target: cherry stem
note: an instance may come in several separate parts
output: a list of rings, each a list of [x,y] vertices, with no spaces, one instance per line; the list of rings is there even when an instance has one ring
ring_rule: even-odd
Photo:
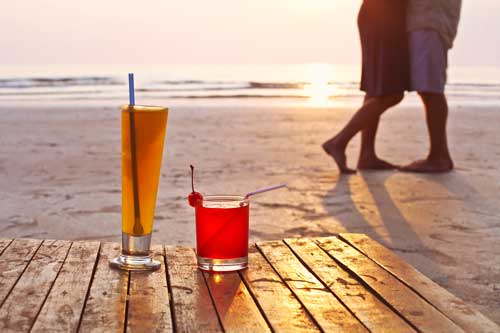
[[[191,171],[191,178],[192,188],[192,192],[195,192],[194,187],[194,166],[192,165],[190,165]]]

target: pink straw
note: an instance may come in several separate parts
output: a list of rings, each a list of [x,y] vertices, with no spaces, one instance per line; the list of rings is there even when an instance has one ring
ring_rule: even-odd
[[[251,196],[258,194],[275,190],[287,187],[287,184],[281,184],[274,186],[265,188],[250,192],[245,195],[245,199],[249,198]]]

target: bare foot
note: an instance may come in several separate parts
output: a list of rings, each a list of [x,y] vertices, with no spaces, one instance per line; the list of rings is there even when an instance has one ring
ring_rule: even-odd
[[[346,160],[345,149],[339,148],[335,143],[333,140],[329,140],[322,145],[322,147],[326,153],[332,157],[336,163],[338,167],[340,172],[346,174],[352,174],[356,173],[356,170],[347,167]]]
[[[381,159],[375,156],[367,158],[361,157],[358,161],[357,169],[362,170],[390,170],[398,168],[398,166]]]
[[[403,167],[399,168],[399,170],[404,172],[427,173],[439,173],[450,172],[454,167],[453,163],[451,159],[445,158],[447,159],[432,160],[428,159],[415,161]]]

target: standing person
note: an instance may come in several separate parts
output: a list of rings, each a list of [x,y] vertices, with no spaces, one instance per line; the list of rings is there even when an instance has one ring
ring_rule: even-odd
[[[452,48],[457,32],[461,8],[461,0],[408,0],[408,13],[407,22],[410,56],[410,82],[411,90],[417,91],[421,98],[425,107],[426,119],[430,141],[430,150],[426,159],[416,161],[401,168],[402,171],[413,172],[447,172],[452,170],[454,166],[448,149],[446,127],[448,112],[448,107],[445,92],[448,50]]]
[[[365,98],[362,106],[338,134],[323,144],[323,148],[335,161],[341,173],[354,173],[355,171],[347,166],[345,150],[349,142],[358,132],[362,132],[361,148],[358,163],[358,169],[392,169],[396,166],[377,157],[375,150],[375,139],[380,117],[389,108],[396,105],[403,99],[405,90],[409,89],[409,59],[406,29],[406,0],[364,0],[358,16],[358,25],[360,36],[362,52],[362,69],[361,90],[365,92]]]

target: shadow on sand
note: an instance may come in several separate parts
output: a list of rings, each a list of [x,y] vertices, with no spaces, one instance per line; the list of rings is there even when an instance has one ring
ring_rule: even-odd
[[[397,174],[396,172],[371,172],[367,171],[350,176],[340,176],[335,186],[325,196],[323,204],[327,212],[342,225],[346,232],[363,233],[368,235],[392,250],[403,254],[408,260],[408,256],[425,256],[425,262],[432,267],[427,267],[428,271],[432,271],[439,276],[443,273],[440,265],[444,262],[453,265],[457,262],[451,257],[435,248],[429,247],[423,240],[415,228],[419,225],[418,221],[411,223],[405,216],[398,206],[392,195],[398,195],[397,191],[405,191],[403,187],[399,186],[391,187],[389,179]],[[431,201],[435,194],[426,191],[440,185],[446,187],[446,183],[440,184],[439,178],[435,178],[430,180],[439,183],[429,187],[423,186],[424,193],[419,193],[419,197],[428,197]],[[413,182],[429,182],[429,179],[420,180],[414,177],[407,185],[411,187]],[[405,190],[417,192],[422,189],[413,187]],[[403,204],[412,204],[411,197]],[[441,202],[435,202],[437,206]],[[418,206],[418,202],[413,203]]]

